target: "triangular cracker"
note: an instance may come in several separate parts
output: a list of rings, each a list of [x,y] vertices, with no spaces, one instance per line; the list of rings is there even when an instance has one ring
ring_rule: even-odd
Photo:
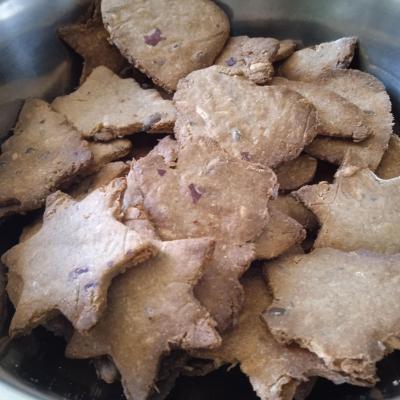
[[[372,132],[368,124],[367,115],[358,107],[333,91],[313,82],[300,82],[292,81],[282,78],[274,78],[272,84],[288,88],[297,92],[309,100],[315,107],[317,111],[320,124],[317,132],[321,135],[350,139],[356,142],[362,141],[371,136]]]
[[[353,37],[345,37],[334,41],[322,43],[315,46],[304,48],[293,53],[279,68],[279,73],[283,76],[289,79],[303,81],[312,81],[316,79],[322,74],[327,71],[338,69],[348,68],[353,58],[355,49],[357,42],[357,38]]]
[[[238,323],[233,329],[222,336],[222,345],[214,350],[206,350],[194,352],[194,357],[213,360],[214,369],[226,364],[233,365],[239,364],[241,371],[248,376],[251,384],[261,400],[288,400],[292,399],[299,385],[313,376],[321,376],[333,380],[337,383],[342,383],[346,380],[338,373],[332,372],[313,354],[296,346],[287,347],[276,342],[265,324],[261,321],[260,316],[271,303],[272,299],[262,278],[256,275],[243,278],[243,284],[245,291],[245,299]]]
[[[214,347],[220,344],[220,338],[214,328],[215,323],[193,295],[193,288],[201,277],[203,265],[212,248],[210,239],[194,239],[158,243],[159,254],[139,267],[131,269],[116,279],[110,289],[108,307],[103,318],[87,335],[75,334],[67,347],[67,356],[75,358],[90,358],[109,354],[120,373],[125,394],[128,399],[145,400],[151,393],[158,374],[160,360],[173,349],[187,350]]]
[[[11,323],[10,334],[14,335],[27,333],[40,324],[46,322],[59,313],[68,318],[78,331],[86,331],[94,325],[106,307],[107,290],[113,277],[130,267],[147,259],[155,253],[154,247],[135,232],[130,230],[118,221],[121,209],[120,198],[126,186],[125,178],[115,180],[105,187],[96,190],[79,202],[60,192],[56,192],[48,198],[47,205],[42,228],[34,235],[9,250],[2,257],[2,261],[9,267],[9,278],[7,289],[10,293],[14,293],[16,312]]]
[[[272,167],[295,158],[300,154],[304,147],[312,141],[317,133],[317,118],[315,108],[306,100],[298,94],[285,88],[270,86],[258,86],[242,77],[230,76],[223,72],[219,66],[214,66],[209,68],[194,72],[180,81],[177,91],[174,96],[174,103],[177,109],[177,119],[175,127],[175,133],[179,142],[183,143],[189,138],[201,136],[209,137],[217,141],[222,148],[235,157]]]
[[[285,191],[289,191],[297,189],[304,185],[308,183],[313,179],[317,169],[317,161],[316,159],[305,154],[301,154],[300,156],[290,161],[281,164],[274,168],[274,172],[276,173],[279,185],[279,189]]]
[[[387,354],[400,347],[399,339],[400,325],[400,255],[381,255],[364,251],[346,253],[335,249],[321,248],[309,254],[288,256],[266,264],[265,271],[275,301],[263,315],[274,336],[281,342],[290,343],[294,341],[318,355],[331,369],[372,384],[376,381],[375,364]]]
[[[215,62],[216,65],[223,66],[225,71],[229,74],[236,75],[240,75],[244,76],[255,83],[261,85],[269,82],[274,74],[274,69],[272,65],[272,61],[277,53],[279,46],[279,40],[272,38],[267,38],[261,37],[251,38],[247,36],[235,36],[230,38],[224,49]]]
[[[16,213],[21,213],[39,208],[44,204],[46,198],[49,194],[70,182],[77,175],[88,167],[92,159],[92,155],[86,142],[82,141],[80,135],[72,126],[68,124],[64,117],[51,109],[47,103],[38,99],[32,99],[25,102],[12,136],[3,143],[0,158],[0,216]]]
[[[317,185],[306,186],[294,193],[295,197],[304,203],[319,219],[321,227],[314,247],[331,247],[347,251],[361,249],[365,249],[382,253],[388,253],[392,254],[400,252],[400,237],[399,233],[400,219],[400,209],[399,205],[400,191],[400,177],[389,180],[381,180],[371,171],[367,169],[354,169],[349,168],[338,171],[334,184],[322,182]]]
[[[145,2],[137,0],[103,0],[101,9],[104,23],[110,34],[111,40],[128,60],[148,76],[158,85],[169,91],[175,91],[179,80],[194,70],[205,68],[213,63],[229,36],[229,20],[222,10],[211,0],[170,0],[166,2],[162,0],[149,0]]]
[[[379,164],[386,149],[392,133],[393,117],[391,111],[391,102],[383,84],[371,75],[361,71],[355,70],[336,70],[323,75],[316,83],[326,89],[331,90],[343,97],[360,108],[367,116],[368,125],[372,131],[372,136],[366,140],[360,143],[354,143],[338,139],[318,137],[306,148],[307,152],[316,157],[338,165],[345,161],[353,165],[357,165],[375,170]]]
[[[156,89],[142,89],[136,81],[130,78],[122,79],[105,67],[101,66],[96,68],[76,91],[68,95],[56,98],[52,104],[54,109],[65,115],[70,122],[79,130],[84,137],[108,141],[115,138],[143,131],[154,133],[163,132],[172,132],[175,120],[175,111],[171,101],[163,99]]]
[[[390,139],[389,143],[388,148],[384,154],[382,159],[376,171],[377,176],[383,179],[389,179],[394,178],[400,176],[400,138],[395,134],[393,134]]]

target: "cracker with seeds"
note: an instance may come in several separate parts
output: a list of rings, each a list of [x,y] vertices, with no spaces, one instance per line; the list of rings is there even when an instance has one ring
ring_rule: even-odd
[[[223,67],[228,74],[244,76],[251,81],[257,84],[262,85],[270,81],[274,73],[272,62],[277,53],[279,46],[279,40],[272,38],[267,38],[261,37],[251,38],[247,36],[235,36],[230,38],[224,49],[215,62],[215,64]]]
[[[86,142],[81,140],[80,134],[70,125],[62,115],[56,112],[44,101],[37,99],[32,99],[25,102],[12,136],[2,144],[2,153],[0,157],[0,180],[2,184],[0,190],[0,217],[16,213],[22,213],[42,207],[47,196],[61,187],[67,186],[76,176],[87,168],[91,162],[92,154]]]
[[[121,211],[121,196],[126,187],[125,178],[113,180],[108,186],[96,190],[79,202],[66,195],[58,191],[48,198],[42,227],[28,239],[10,249],[2,256],[2,260],[9,269],[9,277],[7,289],[15,303],[16,311],[11,323],[10,332],[12,336],[29,333],[35,327],[51,319],[60,313],[67,317],[78,331],[87,331],[96,323],[106,307],[107,291],[112,279],[126,269],[147,259],[155,254],[155,248],[148,240],[144,240],[134,231],[129,229],[118,221]]]
[[[103,0],[101,6],[102,15],[105,26],[110,34],[110,39],[130,62],[147,75],[158,85],[169,91],[175,91],[179,80],[194,70],[204,68],[212,64],[222,49],[229,36],[229,20],[222,10],[211,0],[170,0],[166,2],[162,0],[149,0],[145,2],[141,0]]]
[[[215,324],[204,307],[197,301],[192,290],[203,274],[203,267],[212,248],[212,241],[203,238],[158,243],[158,255],[137,268],[133,268],[115,280],[110,289],[109,304],[104,316],[94,328],[86,335],[75,333],[68,345],[66,353],[69,358],[90,358],[106,355],[111,357],[121,376],[121,381],[127,399],[144,400],[155,390],[154,386],[159,370],[160,360],[174,349],[190,350],[201,348],[211,348],[220,345],[220,338],[215,329]]]
[[[316,79],[325,72],[338,69],[344,69],[349,67],[352,61],[357,43],[357,37],[345,37],[334,41],[321,43],[315,46],[308,47],[295,52],[283,62],[279,69],[279,74],[291,80],[308,81],[312,81]]]
[[[76,91],[68,95],[56,98],[52,104],[55,110],[65,115],[68,120],[78,129],[85,138],[91,138],[106,141],[143,131],[153,133],[172,132],[175,120],[175,111],[171,101],[163,99],[156,89],[142,89],[136,81],[130,78],[122,79],[105,67],[101,66],[96,68]]]
[[[242,77],[226,75],[217,65],[209,68],[193,72],[179,83],[177,91],[174,96],[174,103],[177,109],[177,119],[175,127],[175,133],[179,142],[183,143],[190,138],[205,136],[216,140],[223,149],[233,156],[252,162],[272,167],[295,158],[300,154],[304,147],[314,139],[317,133],[317,118],[315,108],[306,100],[298,94],[285,88],[270,86],[258,86]]]
[[[317,158],[328,161],[339,166],[344,161],[350,164],[368,168],[375,170],[378,166],[388,145],[392,133],[393,117],[391,111],[391,104],[390,99],[382,83],[371,75],[361,71],[355,70],[334,70],[320,77],[316,83],[326,89],[333,91],[357,106],[366,114],[366,119],[373,134],[367,139],[360,143],[354,143],[338,139],[321,137],[317,137],[306,149],[309,154]]]
[[[400,328],[399,314],[400,310],[400,255],[383,255],[369,252],[365,250],[347,253],[336,249],[320,248],[307,255],[292,255],[264,264],[268,285],[272,289],[274,300],[263,316],[275,338],[282,343],[290,343],[294,341],[319,356],[330,369],[373,385],[376,381],[375,364],[387,354],[400,347],[398,339]]]

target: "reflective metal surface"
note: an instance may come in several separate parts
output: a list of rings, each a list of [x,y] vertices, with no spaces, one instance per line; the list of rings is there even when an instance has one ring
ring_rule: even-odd
[[[225,0],[219,2],[231,18],[233,33],[300,39],[305,45],[333,39],[345,35],[357,35],[360,39],[360,48],[356,63],[358,67],[372,73],[384,82],[392,98],[396,117],[400,115],[400,0]],[[0,139],[5,136],[14,123],[23,98],[37,96],[49,99],[76,86],[80,63],[57,38],[56,29],[59,24],[72,20],[81,14],[88,0],[0,0]],[[0,344],[0,400],[47,400],[62,399],[85,400],[118,400],[123,398],[120,385],[106,385],[97,380],[91,366],[85,361],[64,360],[62,341],[39,329],[30,337],[20,339],[6,346]],[[181,378],[168,400],[240,400],[256,399],[247,380],[235,370],[232,375],[219,371],[206,378]],[[379,372],[382,381],[374,391],[344,385],[337,387],[322,380],[317,385],[311,396],[311,400],[363,400],[400,399],[400,354],[395,353],[380,364]],[[19,216],[0,225],[0,253],[14,242],[25,219]]]

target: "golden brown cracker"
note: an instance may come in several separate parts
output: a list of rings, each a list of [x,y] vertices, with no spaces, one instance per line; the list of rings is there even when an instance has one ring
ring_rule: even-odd
[[[353,58],[357,41],[357,37],[344,37],[334,41],[322,43],[296,51],[287,59],[283,63],[279,69],[279,74],[291,80],[308,81],[312,81],[316,79],[324,72],[339,69],[348,68]]]
[[[318,79],[317,84],[326,89],[333,91],[359,107],[365,114],[372,133],[371,137],[360,143],[354,143],[338,139],[318,137],[306,148],[307,152],[316,157],[330,162],[339,165],[344,161],[350,164],[364,167],[368,167],[373,170],[377,168],[387,147],[392,133],[393,117],[391,111],[391,104],[390,99],[382,83],[371,75],[361,71],[355,70],[337,70],[326,73]]]
[[[281,164],[274,168],[274,172],[276,173],[279,185],[279,189],[283,191],[289,191],[297,189],[313,180],[315,174],[317,169],[317,161],[316,159],[305,154],[301,154],[300,156],[290,161]]]
[[[215,64],[223,67],[228,74],[244,76],[251,81],[257,84],[263,85],[270,81],[274,73],[272,62],[279,48],[279,40],[272,38],[267,38],[261,37],[251,38],[247,36],[235,36],[230,38],[224,49],[215,62]]]
[[[155,89],[142,89],[138,83],[130,78],[122,79],[105,67],[101,66],[96,68],[76,91],[68,95],[56,98],[52,104],[55,110],[65,115],[68,120],[79,130],[84,137],[97,139],[106,141],[143,131],[152,133],[167,132],[172,132],[175,120],[175,111],[171,101],[163,99]]]
[[[274,78],[271,84],[285,87],[295,91],[310,101],[316,108],[320,125],[317,131],[320,135],[350,139],[356,142],[362,141],[371,136],[372,132],[369,126],[366,114],[358,107],[333,91],[325,88],[318,84],[313,82],[302,82],[292,81],[282,78]]]
[[[154,384],[158,374],[160,360],[173,349],[187,350],[213,347],[220,344],[220,338],[214,328],[215,323],[193,295],[193,288],[201,277],[203,265],[209,254],[212,242],[207,239],[192,239],[178,241],[160,242],[158,255],[137,268],[131,269],[116,279],[110,289],[108,307],[102,320],[86,335],[75,334],[67,347],[66,356],[76,358],[90,358],[109,354],[120,373],[126,398],[136,400],[147,399],[154,389]]]
[[[384,154],[378,167],[376,171],[377,176],[383,179],[389,179],[394,178],[400,176],[400,139],[398,135],[392,134],[388,146],[388,148]]]
[[[128,60],[153,80],[158,85],[169,91],[175,91],[179,80],[194,70],[204,68],[212,64],[224,45],[229,36],[229,20],[222,10],[211,0],[170,0],[166,3],[162,0],[103,0],[101,8],[104,24],[110,35],[111,40]]]
[[[387,354],[399,347],[398,337],[400,328],[399,311],[400,287],[398,283],[400,279],[400,255],[382,255],[368,252],[364,250],[348,253],[333,249],[321,248],[308,254],[289,256],[264,264],[268,284],[272,290],[274,299],[273,303],[263,315],[274,336],[281,342],[287,343],[295,341],[321,358],[329,368],[359,380],[372,384],[376,382],[375,364]]]
[[[126,185],[125,180],[121,178],[113,181],[107,186],[96,190],[79,202],[60,192],[56,192],[48,198],[42,227],[37,233],[9,250],[2,256],[2,260],[9,269],[9,278],[7,289],[15,301],[16,312],[11,322],[10,333],[13,336],[30,332],[33,328],[49,320],[60,313],[67,317],[77,330],[86,331],[96,323],[106,307],[107,291],[113,277],[130,267],[147,259],[156,252],[149,241],[143,239],[135,232],[130,230],[118,221],[121,211],[121,197]]]
[[[245,299],[242,311],[237,325],[222,336],[222,346],[212,350],[202,350],[194,352],[195,357],[212,360],[214,369],[226,364],[232,366],[239,364],[241,371],[248,376],[253,388],[261,400],[288,400],[292,399],[299,386],[313,376],[322,376],[341,384],[347,379],[338,373],[330,371],[318,357],[306,350],[294,345],[288,347],[276,342],[266,326],[261,320],[260,316],[271,303],[272,299],[261,276],[255,275],[244,277],[243,282],[245,293]]]
[[[314,139],[317,133],[317,118],[315,108],[301,96],[294,92],[281,87],[269,86],[258,86],[242,77],[228,75],[222,71],[218,65],[209,68],[194,72],[180,81],[177,91],[174,96],[174,103],[177,109],[177,119],[175,127],[175,133],[179,142],[183,143],[191,137],[205,136],[216,140],[222,148],[235,157],[272,167],[295,158],[300,154],[304,147]]]
[[[347,251],[362,249],[391,254],[400,252],[400,237],[399,233],[400,219],[400,210],[398,202],[400,195],[400,177],[389,180],[381,180],[371,171],[367,169],[343,169],[338,172],[333,184],[322,182],[316,185],[306,186],[294,193],[295,197],[302,202],[317,216],[321,226],[318,236],[314,244],[315,247],[331,247]]]
[[[47,196],[54,191],[67,184],[76,176],[89,166],[92,156],[86,142],[82,141],[80,135],[72,126],[68,124],[64,117],[56,112],[44,101],[37,99],[26,100],[21,112],[13,135],[3,143],[0,158],[0,181],[2,182],[0,190],[0,216],[16,213],[22,213],[39,208],[43,205]]]

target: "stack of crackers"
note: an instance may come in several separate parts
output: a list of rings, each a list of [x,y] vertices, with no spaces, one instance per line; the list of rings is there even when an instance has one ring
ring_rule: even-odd
[[[311,377],[324,377],[338,383],[372,386],[377,382],[376,363],[400,345],[400,139],[392,133],[391,102],[381,82],[369,74],[350,68],[358,39],[349,37],[298,50],[296,41],[270,38],[229,37],[229,21],[223,11],[211,0],[95,0],[82,21],[59,29],[60,36],[85,60],[79,88],[49,104],[39,99],[27,99],[11,136],[3,145],[0,157],[0,214],[3,218],[44,208],[41,218],[24,229],[19,242],[1,257],[8,270],[6,293],[16,309],[9,330],[10,337],[27,334],[40,325],[67,339],[66,357],[92,359],[100,377],[108,382],[121,380],[127,399],[144,400],[156,394],[166,396],[178,374],[204,375],[223,365],[239,365],[262,400],[291,400]],[[141,148],[135,137],[162,133],[153,149]],[[327,161],[336,172],[322,178]]]

